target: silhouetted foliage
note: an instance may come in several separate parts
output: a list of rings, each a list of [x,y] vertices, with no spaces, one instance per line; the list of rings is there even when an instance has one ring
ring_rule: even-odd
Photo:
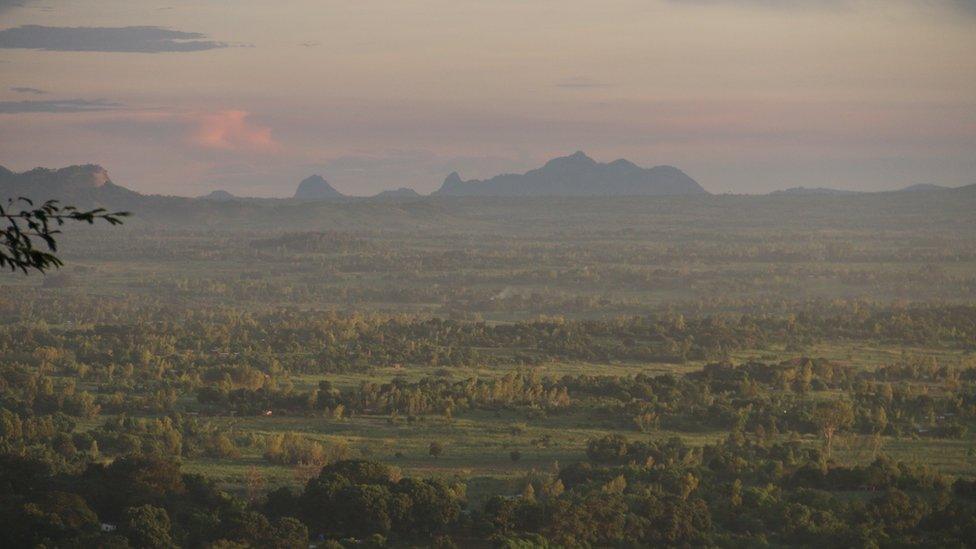
[[[26,274],[32,269],[43,273],[48,269],[61,267],[64,262],[56,255],[57,249],[56,236],[62,232],[58,229],[67,222],[82,222],[93,224],[98,220],[103,220],[112,225],[122,224],[122,218],[131,215],[127,212],[108,212],[102,208],[83,211],[73,206],[62,206],[55,200],[48,200],[36,208],[30,198],[8,199],[6,205],[0,204],[0,220],[6,223],[6,227],[0,228],[0,268],[6,267],[13,271],[19,270]],[[18,204],[26,205],[26,208],[17,208]]]

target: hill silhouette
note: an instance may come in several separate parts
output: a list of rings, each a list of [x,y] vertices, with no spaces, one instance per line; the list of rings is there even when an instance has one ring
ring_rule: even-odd
[[[951,187],[928,183],[918,183],[900,189],[900,191],[905,192],[917,192],[940,191],[950,189]]]
[[[651,168],[643,168],[623,159],[601,164],[580,151],[568,156],[553,159],[540,168],[521,174],[504,174],[485,180],[462,180],[456,172],[449,175],[435,195],[440,196],[654,196],[708,194],[705,190],[693,179],[677,168],[670,166],[658,166]]]
[[[528,227],[571,227],[581,223],[617,223],[621,228],[641,223],[650,216],[685,214],[698,223],[711,223],[715,218],[734,219],[739,223],[765,225],[786,215],[794,224],[803,222],[816,226],[828,219],[835,225],[877,217],[876,223],[905,223],[905,216],[936,216],[955,231],[970,231],[969,214],[976,206],[976,185],[925,192],[868,192],[849,194],[712,195],[704,192],[664,196],[545,196],[506,195],[459,196],[442,193],[431,196],[389,196],[383,200],[361,197],[298,200],[291,198],[228,198],[223,193],[197,198],[141,194],[116,184],[100,166],[88,165],[54,169],[40,168],[17,174],[0,166],[0,201],[27,195],[37,202],[52,199],[84,209],[102,207],[112,211],[132,211],[124,230],[145,225],[180,227],[230,227],[246,229],[333,229],[440,230],[446,227],[460,227],[477,233],[518,231]]]
[[[406,187],[399,187],[401,188],[385,190],[378,193],[373,198],[391,199],[410,198],[418,198],[423,196],[414,190],[414,189]]]
[[[861,191],[839,189],[820,187],[811,188],[800,186],[781,190],[776,190],[769,193],[771,195],[807,195],[840,196],[861,194]]]
[[[114,184],[103,167],[93,164],[70,166],[58,169],[38,168],[19,173],[0,167],[0,199],[26,197],[37,203],[52,199],[57,199],[64,203],[69,201],[79,206],[88,207],[108,206],[112,204],[126,204],[143,196],[136,192]]]
[[[199,197],[201,199],[217,201],[231,201],[236,200],[239,198],[226,190],[219,189],[213,191],[206,195]]]
[[[331,186],[321,175],[313,175],[301,181],[294,195],[294,199],[305,200],[313,200],[334,199],[343,198],[344,195]]]

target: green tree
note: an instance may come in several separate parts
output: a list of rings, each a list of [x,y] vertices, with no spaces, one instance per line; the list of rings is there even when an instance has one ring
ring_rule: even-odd
[[[171,534],[171,525],[169,516],[165,509],[149,505],[136,506],[125,509],[123,521],[119,530],[130,542],[134,547],[157,548],[169,548],[174,546]]]
[[[102,208],[85,211],[80,210],[73,206],[62,206],[55,200],[49,200],[36,207],[30,199],[21,197],[17,199],[8,199],[6,205],[0,204],[0,222],[5,222],[6,226],[0,229],[0,268],[6,267],[13,271],[19,270],[27,275],[31,269],[42,273],[51,268],[58,268],[64,264],[57,254],[57,235],[61,234],[60,227],[67,222],[85,222],[92,225],[97,220],[103,220],[112,225],[122,224],[122,218],[131,215],[127,212],[108,212]]]
[[[835,400],[818,404],[814,412],[813,419],[824,440],[825,457],[830,458],[834,439],[838,431],[851,426],[854,420],[854,412],[851,403],[845,400]]]
[[[291,517],[283,517],[274,523],[274,536],[269,545],[275,549],[306,549],[309,545],[309,533],[307,528],[303,523],[296,519]]]

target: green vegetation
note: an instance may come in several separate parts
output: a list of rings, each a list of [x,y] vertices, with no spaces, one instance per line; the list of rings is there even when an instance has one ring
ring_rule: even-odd
[[[149,225],[140,214],[124,227],[63,235],[66,267],[42,278],[5,274],[0,284],[0,545],[186,547],[428,546],[919,545],[962,546],[976,535],[976,235],[974,219],[933,198],[853,197],[865,213],[858,216],[839,198],[814,197],[816,209],[789,198],[550,199],[543,210],[536,199],[431,200],[315,206],[336,214],[317,226],[260,231],[244,220],[210,228]],[[421,211],[442,226],[394,227]]]

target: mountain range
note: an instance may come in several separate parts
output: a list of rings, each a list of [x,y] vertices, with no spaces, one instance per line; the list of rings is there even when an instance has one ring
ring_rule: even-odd
[[[439,231],[447,227],[461,228],[474,234],[515,232],[532,227],[544,226],[567,229],[578,226],[591,216],[626,227],[645,218],[658,216],[709,215],[741,216],[741,223],[764,223],[779,216],[792,216],[812,224],[873,216],[878,219],[902,220],[913,215],[938,216],[949,230],[970,230],[966,221],[976,209],[976,184],[960,188],[864,193],[849,195],[714,195],[701,192],[692,195],[583,197],[575,200],[548,196],[493,196],[482,198],[438,194],[419,198],[408,191],[399,190],[374,197],[332,197],[324,199],[266,198],[238,197],[223,190],[198,198],[141,194],[115,184],[101,166],[89,165],[52,170],[40,168],[17,174],[0,167],[0,201],[24,195],[38,201],[53,199],[85,209],[98,207],[134,213],[125,227],[210,228],[214,230],[348,230]],[[822,212],[832,212],[833,217],[825,218]]]
[[[299,183],[292,199],[249,198],[239,197],[225,190],[217,190],[205,196],[193,198],[141,194],[113,183],[105,169],[98,165],[88,164],[55,169],[39,168],[17,173],[0,166],[0,200],[25,196],[37,202],[53,199],[83,207],[103,207],[115,209],[165,210],[170,213],[184,209],[188,216],[205,216],[204,212],[216,209],[229,212],[275,204],[350,203],[380,199],[384,202],[395,203],[423,197],[412,189],[404,187],[381,192],[369,198],[344,196],[319,175],[310,176]],[[639,167],[625,160],[600,164],[581,152],[549,161],[541,168],[519,175],[501,175],[485,180],[463,180],[454,172],[431,197],[501,197],[642,196],[709,195],[699,184],[676,168],[663,166],[648,169]],[[954,189],[931,184],[916,184],[897,191],[871,193],[824,188],[793,188],[769,194],[787,196],[852,196],[899,193],[924,194],[974,190],[976,186]]]
[[[458,173],[452,173],[445,180],[439,190],[434,192],[434,196],[653,196],[707,194],[704,188],[679,169],[669,166],[658,166],[651,168],[643,168],[623,159],[601,164],[580,151],[568,156],[553,159],[540,168],[521,174],[504,174],[485,180],[462,180]]]

